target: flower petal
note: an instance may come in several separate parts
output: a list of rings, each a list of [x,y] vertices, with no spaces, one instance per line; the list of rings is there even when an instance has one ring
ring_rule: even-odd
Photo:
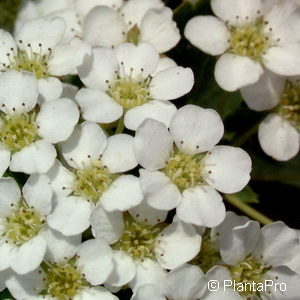
[[[123,0],[89,0],[88,2],[85,0],[76,0],[74,4],[76,9],[81,16],[86,16],[94,7],[99,6],[105,5],[109,7],[116,8],[114,9],[121,7],[122,3],[123,5]]]
[[[219,115],[213,109],[204,109],[195,105],[186,105],[179,109],[174,115],[171,121],[170,128],[170,132],[176,145],[183,153],[190,154],[194,154],[204,152],[210,150],[213,146],[219,142],[223,135],[224,131],[223,123]]]
[[[215,68],[215,78],[220,87],[227,91],[235,91],[241,88],[254,83],[258,81],[260,77],[263,73],[263,69],[259,63],[249,58],[249,57],[226,53],[221,56],[217,62]]]
[[[0,176],[2,177],[5,172],[9,166],[10,165],[10,161],[11,155],[10,151],[6,149],[1,147],[0,150],[0,162],[1,160],[0,167]]]
[[[53,100],[57,100],[61,95],[63,91],[63,86],[62,82],[58,79],[54,77],[50,77],[46,78],[38,79],[39,102],[41,104],[45,102]]]
[[[96,287],[88,288],[81,290],[79,294],[78,294],[72,299],[75,300],[80,300],[84,299],[93,300],[100,300],[98,299],[105,300],[118,300],[118,298],[112,294],[102,286],[98,286]]]
[[[0,29],[0,38],[1,42],[0,55],[0,70],[7,70],[7,68],[10,64],[11,62],[11,56],[13,57],[16,55],[17,51],[17,47],[14,39],[10,33],[2,29]],[[7,56],[7,54],[8,53],[11,55]]]
[[[219,55],[225,52],[229,47],[230,34],[224,22],[220,21],[218,18],[211,16],[198,16],[189,20],[185,28],[184,34],[187,39],[196,47],[209,54],[214,55]],[[212,35],[211,33],[215,33]]]

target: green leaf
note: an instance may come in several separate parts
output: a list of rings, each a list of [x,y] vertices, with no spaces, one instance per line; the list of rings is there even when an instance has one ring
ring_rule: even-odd
[[[15,18],[17,14],[21,4],[22,0],[1,0],[0,3],[0,28],[10,31],[12,31],[14,24]]]
[[[257,194],[252,190],[250,186],[246,186],[243,190],[233,195],[241,201],[245,203],[259,203],[259,198],[258,194]]]
[[[3,300],[10,300],[14,299],[11,295],[8,290],[4,290],[1,294],[0,292],[0,299]]]

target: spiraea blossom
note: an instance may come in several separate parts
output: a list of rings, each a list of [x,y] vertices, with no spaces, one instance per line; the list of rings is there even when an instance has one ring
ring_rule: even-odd
[[[137,160],[144,169],[140,169],[140,179],[142,189],[148,204],[154,208],[164,210],[170,210],[177,207],[177,215],[180,220],[200,226],[214,227],[221,223],[225,217],[225,208],[221,196],[216,190],[225,193],[234,193],[240,191],[248,182],[250,178],[249,174],[251,170],[251,159],[245,151],[239,148],[228,146],[215,146],[222,137],[224,129],[222,121],[219,116],[214,110],[201,108],[194,105],[186,105],[178,110],[172,118],[169,129],[162,123],[148,118],[138,127],[135,137],[135,148]]]
[[[267,71],[258,82],[243,89],[241,91],[244,98],[250,108],[258,111],[271,110],[270,114],[261,122],[258,132],[258,136],[260,144],[264,152],[275,159],[281,161],[285,161],[291,159],[299,152],[300,146],[300,76],[287,77],[279,76]]]
[[[85,122],[77,126],[71,137],[65,142],[61,144],[61,152],[70,169],[66,169],[57,161],[47,174],[56,193],[57,198],[53,213],[48,218],[49,225],[53,228],[67,235],[73,235],[81,232],[88,228],[90,224],[90,215],[95,205],[99,202],[106,210],[111,211],[117,210],[124,211],[132,207],[137,205],[142,201],[143,197],[138,178],[136,176],[122,173],[130,170],[137,166],[133,145],[133,137],[126,134],[118,134],[107,138],[104,132],[97,124],[89,122]]]
[[[164,219],[160,211],[150,208],[146,209],[147,205],[143,205],[143,219],[134,209],[128,214],[122,215],[121,212],[106,212],[99,204],[92,216],[92,230],[95,237],[102,239],[108,242],[113,250],[113,254],[115,265],[111,275],[106,282],[113,287],[120,287],[128,283],[134,290],[143,285],[152,283],[157,284],[164,278],[166,273],[165,269],[173,269],[190,260],[199,252],[201,243],[201,237],[196,231],[192,225],[177,221],[168,225],[163,223]]]
[[[14,70],[10,70],[0,74],[0,155],[1,159],[0,168],[0,173],[2,176],[8,167],[12,171],[21,172],[29,174],[34,173],[44,173],[53,165],[56,155],[56,151],[53,144],[66,140],[72,133],[79,118],[79,112],[75,102],[69,99],[65,98],[58,99],[46,102],[39,107],[37,106],[38,94],[38,83],[33,74],[26,72],[19,72]]]
[[[137,127],[145,118],[150,117],[165,123],[168,126],[170,119],[176,110],[175,106],[168,101],[181,97],[190,91],[193,85],[194,81],[193,73],[190,68],[185,68],[177,66],[173,66],[160,70],[162,64],[159,64],[159,54],[151,44],[141,43],[137,46],[129,43],[124,43],[112,49],[97,47],[92,50],[93,54],[85,60],[84,64],[78,69],[79,77],[86,86],[77,93],[76,99],[81,108],[83,116],[86,120],[99,123],[110,123],[120,119],[124,114],[124,121],[125,125],[128,129],[135,130]],[[166,63],[164,59],[163,63],[164,67]]]
[[[11,274],[6,281],[6,285],[13,296],[18,300],[76,300],[117,300],[117,298],[104,288],[98,285],[102,285],[110,274],[113,267],[112,260],[112,252],[110,248],[104,241],[98,240],[89,240],[76,247],[75,253],[69,252],[67,247],[62,246],[57,252],[65,252],[64,257],[49,259],[43,262],[39,268],[25,275]]]
[[[185,36],[192,44],[207,53],[213,55],[220,55],[215,67],[215,76],[216,80],[221,87],[228,91],[234,91],[238,89],[257,82],[260,77],[263,73],[265,67],[275,73],[286,76],[297,75],[300,73],[300,62],[298,54],[300,50],[300,41],[299,30],[300,14],[299,7],[291,1],[280,1],[274,4],[275,1],[247,0],[211,0],[211,8],[217,17],[211,16],[198,16],[190,20],[187,24],[185,30]]]

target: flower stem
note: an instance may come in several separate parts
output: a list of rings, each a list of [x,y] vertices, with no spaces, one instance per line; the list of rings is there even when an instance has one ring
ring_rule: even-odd
[[[120,118],[117,125],[116,129],[115,134],[118,134],[123,132],[125,126],[124,125],[124,113]]]
[[[236,207],[247,215],[253,219],[258,221],[262,224],[264,225],[269,224],[274,222],[274,221],[261,213],[249,205],[243,202],[233,194],[229,195],[228,194],[224,195],[224,197],[228,203],[229,202],[232,205]]]

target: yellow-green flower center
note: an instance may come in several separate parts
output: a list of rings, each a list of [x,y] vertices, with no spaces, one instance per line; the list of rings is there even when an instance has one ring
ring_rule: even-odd
[[[82,169],[74,169],[75,178],[73,195],[82,197],[86,198],[90,201],[97,203],[102,194],[117,177],[117,174],[111,174],[108,170],[106,166],[103,166],[101,162],[97,161],[92,164],[92,166]]]
[[[127,42],[131,43],[135,45],[138,45],[140,38],[140,31],[137,25],[134,26],[127,32],[126,41]]]
[[[229,43],[230,41],[230,52],[239,55],[243,56],[247,56],[257,61],[262,62],[262,55],[264,55],[267,49],[271,46],[268,35],[264,31],[264,23],[262,19],[258,19],[255,23],[249,23],[242,26],[230,26],[231,37]]]
[[[1,113],[0,116],[0,142],[6,146],[10,150],[14,153],[19,151],[39,139],[38,132],[38,128],[35,122],[36,118],[36,112],[31,112],[29,113],[25,113],[18,115],[19,114],[12,115],[8,115]]]
[[[112,85],[108,85],[109,89],[107,90],[107,94],[111,97],[126,110],[133,108],[133,107],[141,105],[151,100],[149,89],[149,85],[152,78],[149,76],[145,78],[140,75],[134,78],[131,76],[122,77],[118,76],[116,80],[114,81]]]
[[[281,97],[281,101],[277,108],[275,109],[281,116],[287,120],[299,131],[300,131],[300,82],[294,83],[287,81],[285,90],[284,91]]]
[[[115,250],[123,251],[127,253],[134,259],[138,260],[142,260],[148,258],[155,260],[155,255],[156,239],[161,231],[163,226],[159,225],[149,225],[136,222],[132,217],[125,217],[125,228],[123,234],[119,240],[111,247]]]
[[[245,288],[244,288],[242,292],[239,292],[243,295],[258,293],[251,288],[251,284],[254,282],[256,284],[265,282],[264,281],[264,274],[271,269],[271,267],[265,265],[261,262],[251,256],[248,256],[245,260],[234,266],[229,266],[228,268],[232,275],[233,281],[234,279],[236,283],[243,283]],[[249,283],[248,285],[245,283]]]
[[[202,165],[201,161],[205,155],[205,153],[198,154],[194,155],[190,155],[182,153],[176,147],[172,152],[172,153],[166,165],[162,170],[181,191],[185,190],[187,188],[192,187],[197,185],[201,185],[205,184],[205,180],[203,178],[201,173]]]
[[[89,286],[88,282],[85,279],[82,273],[78,271],[76,266],[74,262],[70,262],[63,264],[47,264],[47,266],[44,265],[44,269],[46,273],[45,283],[47,288],[48,289],[40,294],[46,294],[56,298],[60,300],[69,300],[73,299],[73,297],[77,295],[80,290],[85,287]]]
[[[44,218],[37,213],[34,208],[29,207],[24,200],[21,200],[17,208],[12,212],[10,216],[6,218],[6,229],[5,236],[8,240],[10,242],[16,245],[16,246],[20,246],[29,240],[33,238],[38,235],[38,234],[41,229],[44,222]]]

